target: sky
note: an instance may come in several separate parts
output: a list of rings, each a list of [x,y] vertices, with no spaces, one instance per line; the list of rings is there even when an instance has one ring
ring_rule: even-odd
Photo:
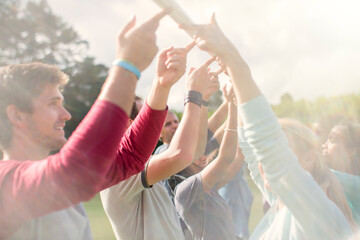
[[[360,0],[345,0],[341,1],[325,0],[176,0],[196,23],[209,23],[212,12],[215,12],[218,23],[224,32],[237,48],[242,56],[249,65],[255,80],[263,93],[272,104],[277,104],[283,94],[290,93],[295,100],[302,99],[313,100],[319,97],[327,97],[360,92],[360,13]],[[90,44],[89,55],[94,56],[98,62],[110,66],[115,57],[116,35],[134,13],[139,24],[161,10],[152,0],[89,0],[85,1],[75,0],[47,0],[50,6],[56,14],[69,24]],[[165,17],[161,22],[157,34],[157,42],[160,50],[169,46],[183,47],[192,40],[170,17]],[[185,84],[185,75],[171,90],[168,103],[169,107],[181,111],[183,107],[183,99]],[[155,60],[143,73],[137,87],[136,93],[145,99],[150,90],[155,70]],[[209,58],[207,54],[195,48],[189,53],[187,67],[198,67]],[[226,76],[221,76],[221,82],[226,81]]]

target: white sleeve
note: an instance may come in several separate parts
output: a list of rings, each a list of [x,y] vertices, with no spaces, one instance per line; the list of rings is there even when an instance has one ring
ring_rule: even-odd
[[[335,239],[333,238],[341,239],[345,233],[351,232],[350,227],[345,217],[338,207],[331,201],[317,183],[313,180],[312,176],[303,169],[299,164],[297,158],[290,148],[287,139],[282,131],[275,115],[267,101],[262,95],[239,106],[239,111],[243,120],[246,139],[254,154],[257,161],[262,163],[264,171],[271,187],[275,194],[277,194],[283,203],[290,211],[300,225],[304,232],[320,234],[326,239]],[[316,219],[317,224],[314,224],[314,219]]]

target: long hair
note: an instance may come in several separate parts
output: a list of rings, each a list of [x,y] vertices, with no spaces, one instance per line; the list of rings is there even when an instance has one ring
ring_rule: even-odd
[[[346,120],[342,120],[341,122],[336,125],[336,127],[340,127],[344,137],[344,144],[346,147],[351,153],[349,167],[354,175],[360,175],[360,149],[359,151],[360,145],[360,125],[357,123],[352,121]]]
[[[317,139],[315,135],[311,130],[303,124],[293,119],[280,119],[279,122],[289,141],[290,146],[297,156],[298,156],[300,165],[311,174],[313,178],[327,195],[327,197],[337,205],[343,213],[354,231],[356,229],[356,225],[353,219],[351,210],[348,203],[341,184],[335,175],[327,166],[325,162],[322,158],[322,154],[320,153]]]

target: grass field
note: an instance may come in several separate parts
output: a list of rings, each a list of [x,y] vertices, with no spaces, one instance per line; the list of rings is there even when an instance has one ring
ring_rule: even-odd
[[[115,237],[109,221],[103,209],[99,195],[97,194],[95,198],[88,202],[84,203],[87,213],[89,217],[94,240],[115,240]],[[252,206],[249,224],[250,233],[252,231],[262,217],[263,216],[262,209],[262,199],[261,194],[252,181],[247,178],[248,182],[253,194],[254,198],[253,204]]]

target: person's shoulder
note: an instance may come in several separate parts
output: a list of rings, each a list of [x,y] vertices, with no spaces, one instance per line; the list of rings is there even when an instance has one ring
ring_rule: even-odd
[[[196,193],[200,191],[203,192],[201,178],[201,174],[199,173],[188,178],[179,184],[177,186],[175,189],[175,194],[177,197],[181,197],[183,195],[187,195],[191,193]]]
[[[134,199],[134,197],[138,196],[145,188],[143,187],[141,179],[141,172],[140,172],[121,182],[115,185],[101,191],[100,194],[102,200],[105,201],[113,201],[111,200],[120,201],[130,201]]]

